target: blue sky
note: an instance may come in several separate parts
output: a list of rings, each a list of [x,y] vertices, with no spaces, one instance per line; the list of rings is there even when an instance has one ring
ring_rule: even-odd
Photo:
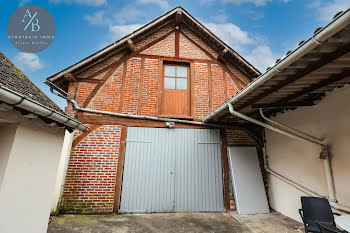
[[[23,0],[17,1],[11,0],[4,3],[0,10],[1,19],[0,26],[0,37],[1,51],[11,60],[38,86],[61,107],[65,107],[65,101],[49,93],[49,89],[41,82],[46,78],[77,62],[134,30],[158,17],[173,8],[180,5],[259,69],[263,71],[277,59],[283,56],[289,50],[295,49],[300,41],[309,38],[317,27],[324,26],[330,22],[336,12],[350,8],[350,0],[200,0],[184,1],[162,0],[131,0],[127,1],[99,0]],[[54,18],[56,25],[56,37],[50,46],[42,52],[31,54],[24,53],[13,47],[7,37],[7,22],[12,13],[21,6],[31,4],[38,5],[48,10]]]

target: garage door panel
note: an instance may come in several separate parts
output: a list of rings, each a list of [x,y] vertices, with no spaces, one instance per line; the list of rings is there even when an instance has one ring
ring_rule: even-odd
[[[121,203],[120,212],[174,212],[223,211],[223,199],[220,134],[219,130],[197,129],[138,128],[130,127],[128,129]],[[125,195],[131,195],[126,198]]]

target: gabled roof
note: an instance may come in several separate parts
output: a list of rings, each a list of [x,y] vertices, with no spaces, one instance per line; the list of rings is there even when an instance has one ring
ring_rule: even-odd
[[[128,41],[132,40],[133,41],[141,39],[171,22],[183,23],[191,27],[196,34],[216,50],[219,54],[222,53],[224,60],[233,64],[251,79],[258,76],[260,73],[257,69],[220,39],[209,30],[185,10],[180,6],[171,10],[160,17],[142,27],[130,34],[113,43],[88,57],[69,67],[47,78],[47,80],[59,85],[62,88],[59,84],[59,79],[62,79],[65,74],[72,73],[89,64],[93,63],[106,54],[109,54],[115,51],[120,51],[123,49],[128,47]]]
[[[71,129],[74,128],[78,128],[81,130],[85,130],[86,127],[76,120],[67,115],[64,111],[42,92],[35,84],[30,81],[28,77],[9,60],[4,54],[0,52],[0,103],[3,102],[9,105],[12,105],[29,112],[36,114],[55,121],[66,126]],[[16,99],[20,100],[16,104]]]
[[[327,92],[339,87],[350,84],[350,8],[344,12],[340,12],[336,14],[331,22],[325,27],[316,29],[312,37],[305,41],[301,41],[298,47],[293,51],[288,51],[286,55],[283,59],[278,59],[273,67],[269,67],[265,73],[255,79],[238,93],[208,115],[203,121],[206,122],[215,120],[224,121],[238,121],[239,119],[231,115],[228,108],[228,102],[232,104],[234,109],[252,117],[259,117],[259,108],[269,109],[267,114],[273,114],[288,109],[293,109],[300,106],[308,106],[316,104],[315,102],[324,96]]]

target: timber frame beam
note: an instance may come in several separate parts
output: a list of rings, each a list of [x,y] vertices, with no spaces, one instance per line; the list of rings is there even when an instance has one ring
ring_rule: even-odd
[[[297,73],[290,76],[283,81],[278,84],[274,86],[273,86],[264,92],[258,95],[252,99],[246,102],[241,106],[237,108],[237,111],[242,109],[252,104],[265,97],[270,95],[280,89],[296,81],[309,74],[318,69],[331,62],[344,55],[350,51],[350,44],[346,44],[345,46],[339,48],[333,52],[329,54],[326,54],[319,59],[318,62],[315,62],[308,66],[304,69]]]

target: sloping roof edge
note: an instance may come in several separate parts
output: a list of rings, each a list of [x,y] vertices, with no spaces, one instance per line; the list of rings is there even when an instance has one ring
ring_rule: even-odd
[[[63,76],[64,74],[69,73],[82,66],[100,57],[104,54],[118,47],[149,29],[155,25],[171,16],[179,11],[184,14],[190,19],[194,22],[200,27],[209,35],[224,47],[228,49],[228,53],[229,52],[257,75],[261,74],[256,68],[229,46],[203,25],[191,15],[184,9],[180,5],[161,16],[140,28],[128,35],[111,44],[104,48],[89,56],[67,68],[47,78],[51,83]]]
[[[279,59],[277,63],[271,68],[267,69],[267,71],[256,78],[250,83],[235,95],[229,99],[223,104],[214,110],[201,121],[207,122],[211,120],[226,109],[228,108],[228,103],[232,104],[238,101],[245,96],[252,92],[256,89],[261,85],[272,78],[293,63],[327,40],[332,36],[350,24],[350,8],[345,11],[341,13],[336,15],[330,23],[324,27],[318,30],[308,40],[304,42],[300,45],[293,51],[287,54],[283,59]]]

